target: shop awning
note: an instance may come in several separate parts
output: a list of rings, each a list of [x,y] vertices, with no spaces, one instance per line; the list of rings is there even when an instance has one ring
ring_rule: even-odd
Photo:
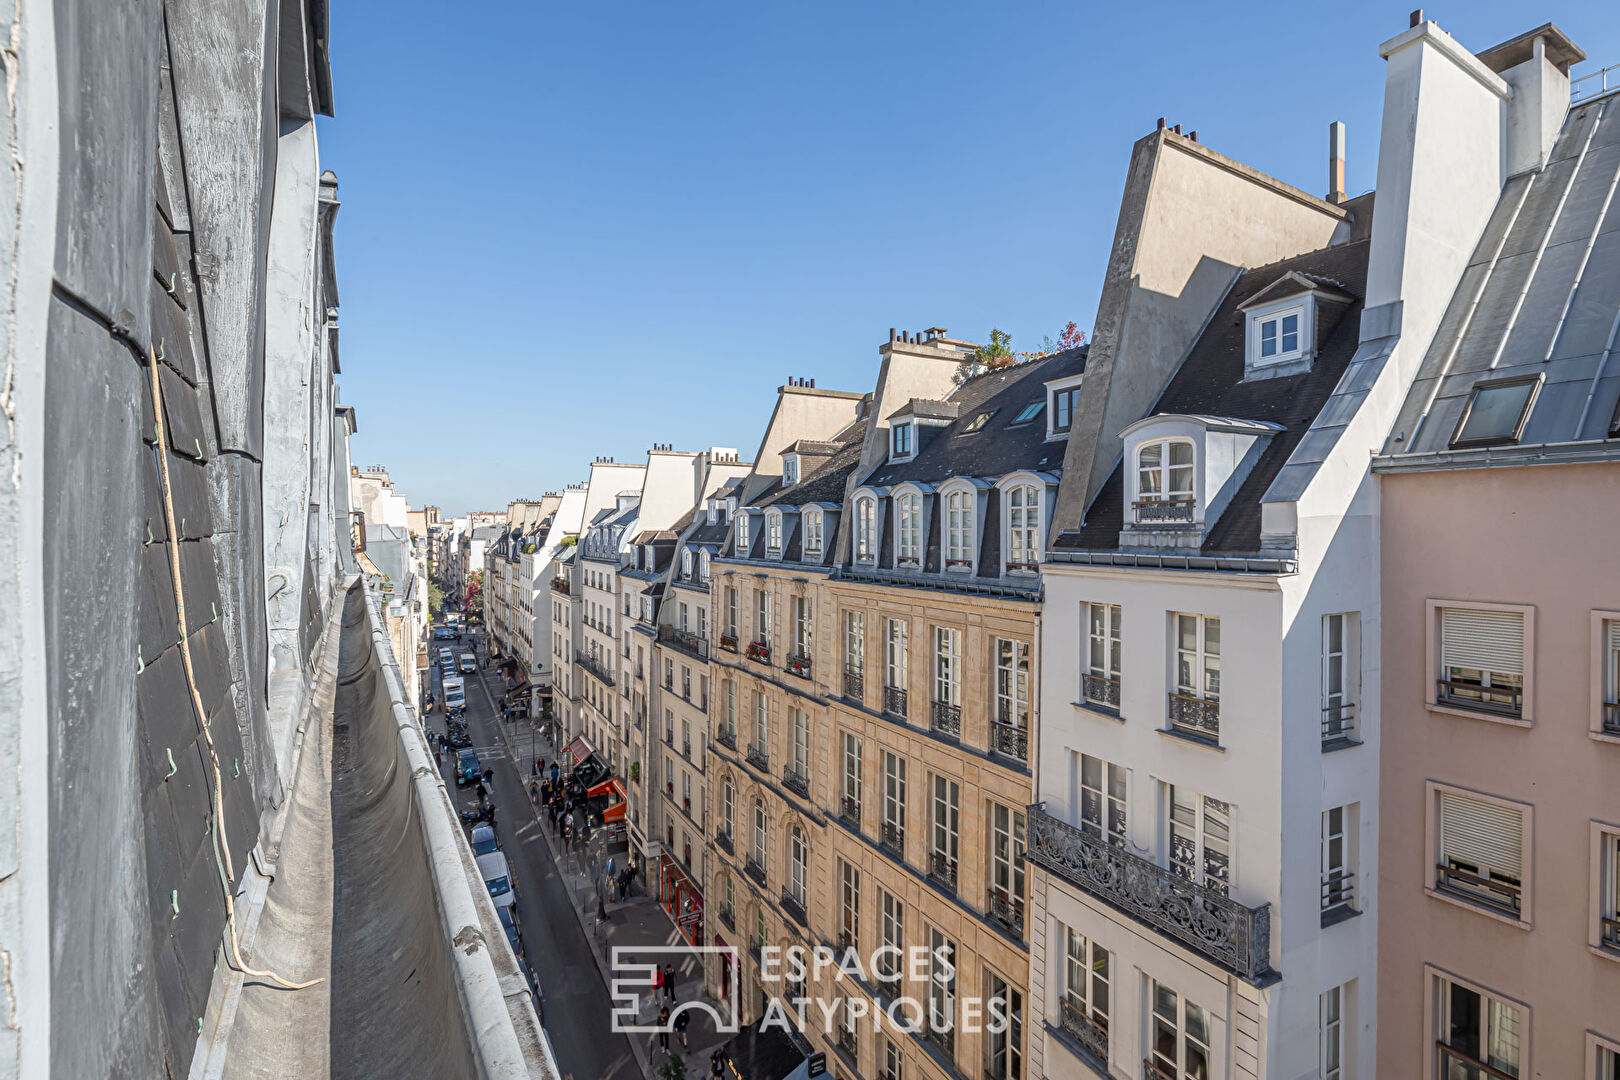
[[[587,758],[594,752],[587,740],[583,735],[574,738],[562,751],[563,755],[571,759],[576,765]]]
[[[625,818],[627,806],[625,789],[615,776],[587,790],[592,809],[599,813],[603,824],[622,822]]]

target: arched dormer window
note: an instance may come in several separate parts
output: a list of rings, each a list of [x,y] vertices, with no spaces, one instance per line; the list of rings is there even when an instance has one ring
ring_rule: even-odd
[[[1008,507],[1008,530],[1007,569],[1015,571],[1034,571],[1039,563],[1041,526],[1041,491],[1035,484],[1018,484],[1007,491]]]
[[[1194,516],[1195,451],[1191,439],[1175,438],[1145,442],[1138,447],[1136,457],[1137,481],[1137,499],[1134,504],[1135,520],[1139,522],[1192,521]]]
[[[782,550],[782,516],[780,511],[771,511],[766,516],[766,555],[779,558]]]
[[[690,549],[683,550],[682,561],[682,572],[683,576],[689,578],[692,576],[693,561],[693,556]]]
[[[820,561],[823,554],[823,515],[821,510],[816,508],[808,508],[803,512],[802,523],[802,542],[803,558],[807,561]]]
[[[877,539],[876,526],[876,499],[870,496],[863,496],[856,499],[855,514],[855,532],[854,543],[856,560],[868,562],[875,560]]]
[[[896,534],[896,548],[898,564],[904,566],[919,566],[921,559],[922,533],[922,501],[918,494],[907,492],[896,496],[897,529]]]
[[[945,498],[945,569],[970,570],[973,563],[973,544],[975,532],[975,505],[974,492],[967,490],[956,490],[948,493]]]
[[[710,553],[706,550],[700,554],[699,561],[699,575],[700,581],[707,583],[710,578]]]

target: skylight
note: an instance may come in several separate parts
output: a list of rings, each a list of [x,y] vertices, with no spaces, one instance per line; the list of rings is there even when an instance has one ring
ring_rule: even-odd
[[[1474,387],[1451,445],[1455,448],[1509,443],[1518,441],[1542,378],[1538,375],[1480,383]]]
[[[983,428],[987,422],[994,414],[995,410],[992,410],[979,413],[960,433],[964,434],[976,432]]]
[[[1014,418],[1009,426],[1021,424],[1031,421],[1041,413],[1045,406],[1045,399],[1038,399],[1025,406]]]

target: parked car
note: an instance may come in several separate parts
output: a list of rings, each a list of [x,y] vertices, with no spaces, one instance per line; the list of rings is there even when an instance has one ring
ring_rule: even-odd
[[[460,655],[459,662],[459,670],[463,673],[474,673],[477,669],[477,664],[475,654],[468,652],[464,652]]]
[[[524,956],[522,941],[522,934],[518,919],[516,905],[510,906],[497,906],[497,913],[515,957],[521,962]]]
[[[487,854],[498,850],[498,844],[494,828],[487,824],[480,824],[473,829],[470,836],[470,840],[473,852],[477,856]]]
[[[482,877],[497,908],[514,906],[516,898],[506,857],[503,853],[498,851],[479,856],[476,860]]]
[[[457,636],[455,630],[448,626],[439,626],[434,629],[433,636],[435,640],[450,640]]]
[[[450,715],[455,715],[465,708],[465,684],[463,678],[446,675],[442,680],[442,685],[445,708]]]
[[[482,778],[482,769],[474,749],[468,748],[459,751],[457,756],[456,773],[456,782],[458,787],[476,783]]]

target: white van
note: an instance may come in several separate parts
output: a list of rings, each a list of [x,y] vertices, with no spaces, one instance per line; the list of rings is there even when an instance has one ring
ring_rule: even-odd
[[[465,689],[464,680],[459,677],[446,677],[443,681],[444,705],[447,710],[464,708],[465,704]]]
[[[463,673],[471,674],[476,672],[477,666],[475,654],[471,652],[462,652],[459,658],[459,670]]]
[[[498,907],[509,907],[515,904],[516,898],[507,861],[503,852],[495,851],[477,857],[478,868],[494,903]]]

